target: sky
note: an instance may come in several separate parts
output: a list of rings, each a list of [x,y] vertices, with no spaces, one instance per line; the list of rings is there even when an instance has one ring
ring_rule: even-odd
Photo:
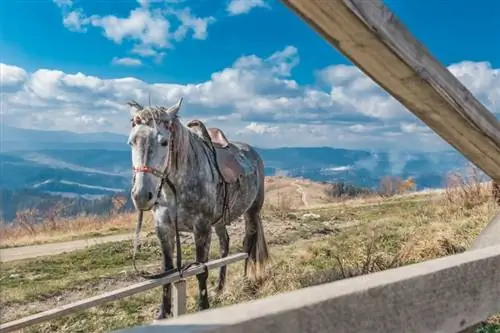
[[[224,130],[230,139],[245,141],[260,147],[301,146],[328,146],[353,149],[418,150],[430,151],[451,149],[448,145],[332,47],[278,0],[0,0],[0,115],[2,124],[18,127],[83,132],[101,131],[128,134],[130,114],[125,102],[132,99],[147,105],[150,96],[152,104],[171,105],[181,96],[185,99],[180,116],[184,122],[197,118]],[[387,4],[421,42],[496,115],[500,113],[500,2],[493,0],[470,1],[462,0],[384,0]]]

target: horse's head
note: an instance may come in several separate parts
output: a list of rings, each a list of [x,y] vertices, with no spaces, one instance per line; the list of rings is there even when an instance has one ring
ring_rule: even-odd
[[[127,103],[134,109],[132,113],[132,128],[129,137],[128,142],[131,147],[132,155],[132,163],[134,175],[131,193],[132,199],[137,209],[142,210],[150,210],[157,201],[160,189],[165,180],[166,175],[168,170],[169,146],[173,125],[177,118],[182,102],[182,97],[176,104],[167,108],[163,107],[143,107],[134,101]]]

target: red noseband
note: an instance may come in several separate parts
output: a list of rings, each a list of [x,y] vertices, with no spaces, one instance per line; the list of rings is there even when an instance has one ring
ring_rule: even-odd
[[[147,166],[143,165],[141,166],[135,167],[133,168],[134,172],[136,172],[153,173],[153,169]]]

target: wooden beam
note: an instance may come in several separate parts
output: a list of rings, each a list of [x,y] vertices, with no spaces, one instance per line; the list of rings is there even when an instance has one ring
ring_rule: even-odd
[[[500,125],[496,118],[437,60],[429,52],[422,44],[417,41],[407,29],[385,5],[379,0],[280,0],[297,14],[338,50],[440,136],[493,179],[500,181]],[[447,27],[451,34],[454,27]]]
[[[487,225],[476,238],[472,243],[468,251],[475,250],[485,248],[492,246],[496,246],[500,245],[500,212],[493,217]],[[458,333],[475,333],[481,324],[476,324]],[[485,316],[482,321],[483,322],[487,321],[487,316]]]
[[[471,249],[473,250],[493,246],[500,245],[500,213],[497,213],[491,220],[471,244]]]
[[[182,333],[260,333],[264,332],[285,333],[314,333],[341,332],[374,333],[402,332],[421,333],[454,333],[476,324],[488,316],[500,311],[500,246],[495,246],[445,257],[420,263],[303,289],[241,304],[186,315],[168,320],[162,320],[146,326],[120,330],[115,333],[154,333],[159,332]]]
[[[176,317],[183,315],[187,312],[187,284],[185,279],[181,279],[181,280],[174,282],[172,290],[173,316]]]
[[[5,323],[0,325],[0,333],[12,332],[30,326],[47,321],[82,310],[97,306],[129,296],[160,286],[167,284],[172,283],[181,279],[178,272],[167,277],[154,280],[149,280],[119,289],[100,295],[62,306],[43,312],[39,313],[17,320]],[[206,266],[209,270],[217,268],[246,259],[247,253],[239,253],[227,257],[207,262]],[[201,266],[194,266],[186,271],[183,275],[184,279],[204,272],[205,268]]]

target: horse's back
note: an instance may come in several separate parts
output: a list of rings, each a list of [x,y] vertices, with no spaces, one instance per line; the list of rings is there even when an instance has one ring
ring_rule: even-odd
[[[237,150],[245,156],[252,165],[258,169],[261,169],[263,174],[264,167],[264,163],[263,160],[260,155],[254,147],[247,143],[239,141],[230,141],[230,145],[234,146]]]

